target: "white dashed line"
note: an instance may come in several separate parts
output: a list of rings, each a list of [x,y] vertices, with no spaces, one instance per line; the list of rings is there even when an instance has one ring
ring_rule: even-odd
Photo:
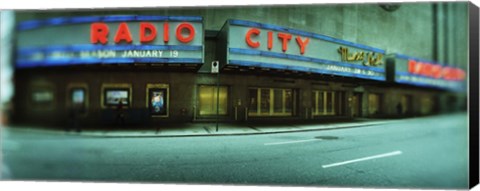
[[[337,166],[353,163],[368,160],[392,156],[402,154],[402,152],[400,151],[393,151],[395,152],[386,153],[372,156],[356,159],[342,162],[334,163],[326,165],[322,165],[323,168],[327,168]]]
[[[306,140],[290,141],[284,142],[280,142],[268,143],[264,143],[265,146],[274,145],[288,144],[299,143],[313,141],[318,141],[322,139],[308,139]]]

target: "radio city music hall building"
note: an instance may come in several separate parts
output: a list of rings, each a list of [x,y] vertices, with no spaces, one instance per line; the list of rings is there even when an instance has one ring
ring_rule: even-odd
[[[466,4],[458,3],[438,6],[431,3],[403,4],[397,11],[389,11],[377,5],[330,5],[275,7],[216,8],[100,11],[90,12],[18,12],[14,47],[15,89],[13,121],[19,123],[66,125],[73,109],[79,112],[82,125],[101,125],[115,124],[119,104],[125,112],[125,123],[139,125],[160,125],[166,122],[190,122],[215,121],[217,114],[217,102],[220,121],[229,122],[289,120],[294,121],[320,121],[331,118],[378,117],[403,117],[425,115],[454,111],[466,107],[466,60],[461,52],[468,49],[466,39],[463,45],[461,35],[466,35],[466,26],[461,25],[457,36],[447,36],[457,40],[456,49],[450,48],[436,33],[432,19],[451,9],[455,19],[462,20],[462,8],[467,8]],[[211,73],[217,68],[211,64],[218,60],[219,74]],[[419,15],[410,16],[420,10],[429,10]],[[446,59],[443,53],[457,56]],[[445,61],[464,62],[454,65]],[[462,23],[436,21],[442,24]],[[409,32],[391,32],[400,30]]]

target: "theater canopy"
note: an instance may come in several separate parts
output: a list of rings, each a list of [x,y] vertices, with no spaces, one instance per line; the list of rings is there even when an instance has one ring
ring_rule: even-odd
[[[241,20],[228,20],[220,32],[218,45],[220,52],[218,54],[221,58],[223,66],[241,66],[267,68],[317,73],[368,79],[383,81],[386,79],[385,74],[385,63],[384,50],[331,37],[319,34],[273,25]]]
[[[20,22],[17,27],[17,51],[16,68],[23,68],[91,64],[122,64],[145,63],[171,63],[202,64],[204,57],[204,37],[203,18],[195,16],[172,16],[113,15],[109,16],[64,17]]]
[[[422,59],[400,54],[394,54],[394,56],[388,59],[394,59],[393,62],[389,62],[394,70],[390,72],[393,77],[394,82],[404,84],[414,85],[416,86],[437,88],[456,91],[461,91],[465,90],[465,81],[466,75],[465,71],[459,68],[449,66]]]

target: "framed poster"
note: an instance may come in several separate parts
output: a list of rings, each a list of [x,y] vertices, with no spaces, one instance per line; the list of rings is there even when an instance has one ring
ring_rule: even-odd
[[[130,107],[132,98],[131,95],[131,85],[129,84],[104,84],[102,87],[102,100],[101,98],[102,104],[102,108],[114,107],[118,107],[120,104],[124,107]]]
[[[104,95],[105,100],[104,102],[106,106],[116,106],[120,104],[127,106],[130,104],[129,101],[129,90],[127,89],[118,89],[108,88],[104,90],[105,94],[105,97]]]
[[[147,104],[147,107],[151,116],[154,117],[168,117],[169,112],[169,88],[168,84],[147,84],[147,96],[146,100]]]

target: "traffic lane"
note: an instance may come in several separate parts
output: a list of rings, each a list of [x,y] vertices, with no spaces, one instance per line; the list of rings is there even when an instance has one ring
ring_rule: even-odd
[[[360,172],[373,172],[372,174],[382,175],[383,179],[393,181],[387,185],[397,185],[403,187],[413,186],[417,187],[448,188],[466,188],[468,176],[467,159],[468,149],[466,135],[466,125],[460,123],[453,125],[446,122],[442,125],[426,127],[419,125],[419,128],[405,127],[418,133],[414,133],[406,131],[401,135],[393,135],[383,139],[375,139],[379,146],[375,146],[374,141],[367,141],[371,147],[359,147],[355,153],[344,151],[330,153],[329,157],[338,159],[352,157],[357,154],[366,156],[368,152],[376,152],[380,153],[389,151],[389,149],[402,151],[402,154],[397,156],[383,159],[377,159],[344,166],[346,168],[356,169]],[[362,180],[363,178],[358,178],[353,175],[348,175],[353,179],[347,178],[330,181],[339,184],[368,186],[371,182]],[[396,129],[405,128],[404,124],[399,124],[388,127]],[[359,136],[359,140],[365,137]]]
[[[436,156],[435,153],[425,152],[425,150],[435,150],[426,147],[418,146],[419,145],[430,145],[439,146],[436,148],[442,148],[436,150],[443,151],[448,150],[457,151],[461,151],[463,147],[463,152],[459,152],[459,155],[453,155],[456,156],[466,156],[465,147],[460,144],[463,140],[463,133],[458,133],[457,141],[448,142],[442,141],[447,139],[454,140],[451,136],[443,137],[434,135],[436,130],[432,130],[423,126],[421,123],[417,128],[422,128],[424,129],[416,129],[415,127],[405,130],[401,128],[406,128],[405,124],[400,124],[397,126],[390,126],[384,129],[387,136],[382,136],[378,137],[378,135],[382,135],[381,130],[377,131],[368,131],[373,133],[367,133],[363,136],[356,136],[356,140],[352,140],[347,138],[332,145],[334,148],[328,148],[329,143],[324,143],[312,141],[306,142],[296,142],[292,141],[292,145],[284,144],[275,146],[282,146],[277,148],[283,152],[293,152],[292,154],[296,156],[292,162],[280,162],[278,163],[293,165],[298,164],[302,164],[302,165],[288,172],[298,175],[304,173],[308,173],[310,169],[314,169],[319,166],[316,164],[310,168],[304,164],[309,164],[313,156],[303,157],[302,154],[309,153],[309,145],[315,145],[311,150],[312,152],[319,151],[323,154],[329,152],[328,156],[324,155],[315,162],[325,160],[325,158],[335,158],[335,154],[340,156],[335,159],[341,160],[339,159],[351,158],[353,154],[351,150],[356,151],[364,156],[370,151],[376,151],[369,154],[374,154],[380,151],[391,151],[392,148],[400,148],[407,151],[411,148],[415,148],[422,153],[427,153],[427,156]],[[280,135],[272,138],[280,140],[286,142],[283,140],[299,140],[295,138],[309,138],[304,140],[309,140],[313,134],[309,131],[308,135],[288,134],[290,135]],[[389,143],[393,141],[394,143],[389,144],[386,148],[382,148],[381,146],[364,149],[358,145],[363,145],[363,147],[370,145],[382,145],[382,143]],[[453,125],[451,124],[445,124],[445,127],[436,127],[437,129],[444,128],[450,129],[458,124]],[[414,183],[411,179],[407,180],[413,174],[408,174],[402,178]],[[391,163],[387,163],[386,167],[381,169],[391,169]],[[393,134],[386,129],[401,131],[401,133],[393,132]],[[428,179],[432,180],[431,173],[424,176]],[[448,145],[458,146],[453,149],[448,149]],[[326,177],[327,181],[333,179],[330,175]],[[302,163],[302,158],[307,158],[308,161]],[[329,135],[335,135],[335,132],[329,132]],[[367,184],[363,183],[369,181],[361,181],[363,186]],[[369,166],[368,168],[375,169],[375,166]],[[339,174],[338,168],[334,173]],[[430,139],[432,140],[420,141],[423,139]],[[443,135],[452,135],[448,132]],[[461,163],[464,167],[466,163],[465,162]],[[318,148],[323,145],[326,148]],[[290,151],[289,147],[292,147],[293,151]],[[455,132],[460,132],[462,131],[452,130]],[[425,159],[422,163],[418,164],[425,164]],[[415,131],[413,133],[408,131],[409,130]],[[459,164],[457,161],[452,164]],[[352,131],[346,130],[344,132],[350,132]],[[377,137],[372,138],[372,134]],[[344,145],[339,145],[339,143],[344,143]],[[426,185],[424,184],[418,183],[418,185]],[[430,184],[430,186],[435,186],[435,184]],[[412,155],[418,155],[416,152]],[[438,169],[437,167],[433,167],[433,169]],[[467,180],[461,178],[458,180]],[[287,182],[291,182],[292,180],[287,180]],[[337,136],[341,137],[342,133]],[[360,133],[355,133],[353,134],[357,135]],[[271,144],[273,140],[269,140]],[[298,154],[294,152],[298,150]],[[281,166],[277,168],[285,168]],[[377,183],[370,185],[378,185]],[[410,170],[406,172],[413,172]],[[387,174],[393,172],[386,172]],[[378,161],[382,161],[379,158]],[[303,172],[302,169],[306,169]],[[407,187],[409,184],[405,184]],[[402,169],[396,170],[401,171]],[[342,151],[346,153],[341,153]],[[459,159],[454,157],[454,159]]]
[[[443,140],[443,137],[431,136],[427,132],[422,135],[412,136],[410,135],[394,139],[392,144],[390,142],[391,138],[377,139],[374,143],[369,139],[368,144],[362,143],[362,138],[350,142],[349,144],[344,141],[339,141],[335,144],[321,141],[315,142],[306,142],[278,145],[274,147],[270,145],[269,153],[263,156],[277,156],[274,164],[263,163],[262,160],[248,164],[252,169],[256,169],[265,174],[273,174],[273,177],[260,177],[263,179],[255,179],[249,180],[246,182],[265,183],[291,183],[296,184],[300,182],[304,184],[325,182],[325,184],[339,180],[343,185],[364,185],[376,186],[381,185],[390,186],[394,185],[407,186],[415,185],[420,186],[444,186],[441,184],[428,184],[415,181],[415,169],[410,168],[405,171],[405,167],[411,167],[411,165],[405,165],[405,161],[409,162],[411,156],[400,158],[376,159],[373,161],[367,161],[355,165],[333,170],[329,173],[319,167],[321,163],[327,161],[324,159],[331,159],[327,162],[339,161],[359,157],[368,156],[397,149],[405,150],[406,154],[424,157],[415,153],[410,153],[410,148],[415,148],[428,156],[437,156],[425,150],[435,150],[427,147],[430,145],[436,146],[445,150],[446,146],[438,143],[438,140]],[[403,180],[407,180],[405,184],[399,183],[393,184],[395,181],[383,178],[371,178],[378,173],[374,172],[388,168],[387,172],[379,173],[383,176],[390,174],[400,172],[404,174],[399,177]],[[358,177],[346,182],[340,180],[349,180],[343,177],[364,172],[372,172],[372,176]],[[424,178],[431,179],[439,175],[428,171]],[[422,160],[417,164],[428,165],[428,160]],[[221,176],[228,175],[223,172],[216,172]],[[378,160],[386,165],[380,165],[376,166]],[[447,142],[439,141],[450,146],[452,142]],[[297,136],[287,136],[288,139],[292,138]],[[464,153],[456,156],[467,156]],[[275,138],[284,140],[285,136],[281,138],[277,137]],[[275,168],[276,172],[272,172],[271,168]],[[337,143],[342,143],[346,145],[341,146]],[[453,141],[455,146],[459,142]],[[379,143],[390,143],[390,144],[377,144]],[[328,148],[330,144],[334,148]],[[278,154],[274,151],[281,151]],[[289,176],[282,176],[286,173]],[[460,135],[459,140],[463,140]],[[285,155],[291,155],[286,158]],[[320,176],[311,176],[320,174]],[[351,183],[357,181],[357,184]]]
[[[109,154],[102,159],[97,159],[93,156],[85,157],[78,166],[84,166],[80,172],[89,172],[94,171],[98,173],[85,173],[81,176],[72,176],[66,172],[66,177],[89,177],[100,180],[131,180],[132,175],[138,175],[137,180],[155,181],[156,180],[213,182],[247,182],[276,183],[280,182],[289,183],[319,183],[318,179],[311,175],[318,174],[318,172],[312,171],[308,164],[312,161],[312,156],[305,155],[305,150],[299,153],[295,151],[308,149],[310,144],[315,146],[312,150],[326,150],[317,148],[320,145],[329,145],[318,142],[312,142],[299,145],[282,145],[283,149],[274,149],[268,148],[269,152],[264,152],[263,148],[255,144],[277,140],[289,140],[312,136],[311,132],[290,134],[276,134],[270,139],[264,137],[251,136],[225,137],[228,139],[223,141],[221,137],[214,137],[206,139],[197,137],[178,142],[168,139],[147,139],[139,143],[137,139],[127,139],[127,141],[113,141],[109,144],[94,143],[96,139],[90,139],[81,147],[84,151],[76,154],[91,150],[97,145],[101,145]],[[348,143],[352,139],[344,139],[333,146],[338,151],[349,149]],[[327,176],[326,180],[333,180],[337,177],[346,176],[337,169],[336,174]],[[89,152],[85,154],[79,154],[84,156],[93,155],[104,155],[99,152]],[[375,134],[382,130],[374,131],[370,130],[366,135]],[[360,137],[361,142],[355,141],[357,145],[370,138],[364,139]],[[351,129],[343,131],[346,138]],[[98,161],[103,164],[93,168]],[[172,150],[182,151],[176,155]],[[131,157],[122,158],[123,155],[131,155]],[[71,163],[72,160],[65,160],[64,163]],[[83,165],[89,164],[88,160],[93,160],[91,165]],[[145,157],[138,157],[138,162],[136,156],[148,155]],[[339,143],[346,144],[344,149]],[[188,147],[197,148],[191,151]],[[162,145],[166,147],[160,147],[154,145]],[[256,145],[251,148],[247,145]],[[121,156],[116,156],[115,151]],[[244,153],[238,151],[244,149]],[[317,160],[321,160],[325,157],[321,157]],[[251,167],[245,170],[245,166]],[[241,149],[231,149],[236,147]],[[200,154],[196,156],[198,150]],[[149,153],[154,154],[149,157]],[[111,147],[107,145],[116,145]]]
[[[216,152],[218,151],[218,148],[211,147],[215,153]],[[224,144],[223,146],[225,147],[227,145]],[[202,144],[204,142],[202,139]],[[165,148],[169,148],[171,147],[167,147]],[[172,148],[174,149],[173,146]],[[232,141],[231,139],[230,141]],[[176,145],[175,143],[174,145]]]
[[[327,183],[335,185],[370,186],[433,188],[466,188],[468,178],[467,173],[467,169],[466,152],[461,152],[461,148],[449,148],[449,142],[442,144],[433,144],[429,142],[432,141],[427,139],[422,141],[410,141],[386,146],[382,145],[369,147],[363,147],[355,150],[355,152],[337,152],[329,154],[329,158],[334,158],[329,164],[334,163],[386,153],[391,153],[391,151],[401,151],[401,154],[357,162],[329,168],[324,170],[327,174],[332,173],[343,168],[354,170],[354,173],[349,174],[339,179],[329,179]],[[372,176],[377,177],[375,181],[371,181]]]
[[[242,159],[238,160],[226,157],[229,162],[223,164],[224,160],[218,161],[211,157],[205,160],[201,159],[198,161],[203,161],[203,164],[199,165],[185,161],[189,157],[181,157],[177,160],[187,162],[183,164],[168,160],[163,163],[160,161],[156,164],[132,164],[128,162],[124,164],[106,164],[99,166],[93,166],[79,163],[80,166],[85,165],[78,172],[93,171],[96,173],[90,174],[84,174],[80,177],[89,177],[96,181],[107,180],[125,180],[123,181],[135,180],[154,181],[159,179],[165,181],[181,182],[185,181],[192,182],[209,182],[213,183],[217,182],[238,183],[261,183],[308,184],[321,184],[324,180],[326,185],[330,181],[342,180],[344,176],[350,175],[359,170],[352,170],[342,173],[343,170],[336,169],[331,173],[327,173],[325,177],[315,177],[319,172],[323,174],[320,164],[313,164],[312,168],[308,165],[316,159],[310,156],[306,158],[300,156],[296,157],[285,157],[274,160],[265,160],[265,158],[260,158],[256,160],[248,161],[241,157],[236,157]],[[358,180],[362,183],[370,180],[360,179],[358,177],[351,180],[353,181]],[[370,185],[378,185],[378,179],[374,182],[370,181]],[[66,170],[64,169],[51,169],[54,170]],[[372,178],[368,176],[365,178]],[[139,176],[135,178],[132,177]]]
[[[256,137],[232,137],[197,137],[177,139],[172,138],[162,139],[153,138],[141,139],[97,139],[93,138],[79,139],[61,139],[21,140],[16,152],[9,152],[7,149],[5,158],[9,165],[14,167],[14,175],[20,178],[29,179],[68,179],[91,180],[158,180],[154,177],[160,177],[161,180],[181,181],[185,180],[212,181],[221,180],[237,182],[243,180],[253,182],[249,177],[249,173],[257,173],[259,178],[265,175],[263,182],[271,182],[267,179],[278,180],[272,172],[281,171],[285,175],[295,172],[290,170],[282,171],[284,167],[293,166],[288,164],[294,161],[287,160],[277,164],[278,159],[291,157],[285,156],[285,152],[293,152],[286,150],[271,150],[261,145],[263,139]],[[260,162],[260,168],[247,169],[243,167]],[[236,173],[230,173],[229,169],[236,169]],[[239,178],[235,174],[243,174],[244,178]],[[156,172],[154,176],[149,176],[149,172]]]

